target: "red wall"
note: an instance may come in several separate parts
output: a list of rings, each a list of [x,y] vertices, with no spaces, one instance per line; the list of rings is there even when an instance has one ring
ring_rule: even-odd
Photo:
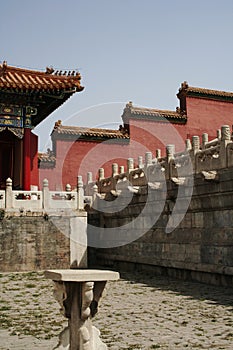
[[[166,145],[171,144],[176,144],[176,151],[180,151],[184,149],[184,141],[183,141],[186,137],[186,125],[173,124],[169,123],[138,120],[130,120],[130,131],[131,141],[134,141],[134,143],[137,143],[137,147],[136,152],[132,152],[135,154],[144,156],[144,152],[151,151],[154,157],[156,149],[161,149],[163,155],[165,155],[165,149]]]
[[[91,171],[93,174],[93,179],[97,178],[98,174],[98,170],[101,166],[105,168],[105,176],[111,176],[111,164],[116,161],[120,165],[126,165],[126,160],[128,157],[129,148],[127,143],[118,143],[110,141],[101,142],[86,141],[80,140],[76,141],[62,140],[58,140],[56,144],[56,165],[54,169],[40,169],[40,183],[42,186],[43,179],[47,178],[49,182],[49,189],[58,190],[64,189],[66,184],[69,183],[73,190],[77,185],[77,176],[82,175],[84,183],[87,181],[87,172]]]
[[[105,177],[111,176],[111,165],[115,162],[126,167],[128,157],[134,158],[136,166],[138,156],[144,156],[147,151],[151,151],[154,157],[156,149],[162,149],[162,155],[165,155],[165,146],[169,144],[175,144],[176,152],[184,150],[185,146],[184,140],[195,135],[201,136],[206,131],[209,135],[209,139],[216,138],[216,130],[225,124],[232,125],[233,121],[233,103],[232,103],[188,97],[186,98],[187,114],[187,120],[186,124],[174,124],[163,122],[155,122],[151,120],[130,120],[130,143],[123,143],[110,140],[104,142],[77,140],[73,141],[67,140],[57,140],[56,145],[56,167],[53,169],[40,169],[40,184],[45,177],[49,180],[49,189],[58,190],[64,189],[67,182],[74,188],[76,188],[77,175],[82,175],[85,184],[87,172],[92,171],[94,180],[98,175],[98,170],[101,166],[105,168]],[[36,173],[33,173],[34,178],[36,179]]]
[[[221,128],[222,125],[228,125],[231,127],[233,123],[233,103],[197,98],[187,97],[186,101],[188,120],[188,127],[187,132],[191,134],[191,136],[196,135],[200,135],[204,132],[208,133],[210,139],[216,137],[216,130]]]

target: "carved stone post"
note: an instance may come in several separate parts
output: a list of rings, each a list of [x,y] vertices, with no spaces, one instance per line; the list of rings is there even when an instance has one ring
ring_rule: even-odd
[[[219,158],[220,156],[221,167],[224,168],[227,166],[227,145],[230,141],[231,143],[231,133],[230,126],[226,125],[223,125],[221,128],[221,136],[220,149],[220,153]]]
[[[104,172],[104,168],[100,168],[99,171],[99,181],[103,180],[105,177]]]
[[[173,175],[172,172],[172,162],[174,159],[175,149],[175,145],[171,144],[170,144],[166,146],[166,156],[168,167],[169,180]]]
[[[77,181],[77,209],[81,210],[84,209],[84,192],[83,185],[82,176],[78,176]]]
[[[127,161],[127,171],[130,173],[133,169],[134,171],[134,162],[133,158],[128,158]]]
[[[47,179],[44,179],[43,182],[43,190],[42,188],[43,196],[43,207],[46,211],[47,210],[50,208],[50,204],[49,189],[49,183]]]
[[[225,141],[229,142],[231,139],[231,134],[230,127],[227,125],[223,125],[221,128],[221,141]]]
[[[93,200],[95,200],[98,193],[98,186],[95,184],[93,187]]]
[[[62,307],[65,315],[68,319],[68,327],[61,333],[59,346],[55,349],[64,349],[64,332],[69,335],[70,343],[66,349],[73,350],[106,350],[107,348],[105,344],[99,339],[99,331],[92,325],[91,318],[98,312],[98,304],[101,297],[107,281],[119,279],[119,273],[105,270],[90,270],[86,269],[80,270],[71,269],[69,270],[50,270],[45,272],[45,276],[55,282],[55,296]]]
[[[112,166],[112,177],[114,177],[114,176],[118,175],[118,164],[117,163],[113,163]]]
[[[87,184],[94,182],[93,181],[93,179],[92,172],[88,172],[87,175]]]
[[[196,157],[196,155],[200,150],[200,140],[199,136],[193,136],[192,139],[192,144],[191,157],[193,163],[193,167],[196,174],[197,173],[199,172],[198,161],[198,157]]]
[[[203,133],[202,136],[202,149],[206,149],[205,148],[206,143],[208,143],[208,134],[207,133]]]
[[[175,149],[175,145],[171,144],[170,144],[166,146],[166,152],[167,160],[169,163],[171,159],[172,160],[174,157]]]
[[[124,166],[120,166],[120,174],[122,174],[126,171],[124,171]]]
[[[138,156],[138,168],[141,169],[143,168],[143,157],[142,156]]]
[[[195,155],[200,149],[200,141],[199,136],[193,136],[192,139],[192,147],[194,154]]]
[[[12,208],[13,206],[13,196],[12,185],[12,181],[9,177],[6,181],[6,195],[5,202],[6,200],[5,206],[6,204],[6,209]]]
[[[145,155],[145,166],[148,167],[150,165],[152,165],[152,153],[150,152],[146,152]]]
[[[156,149],[156,157],[157,159],[161,158],[161,150],[160,149]]]
[[[90,196],[92,195],[92,193],[93,179],[92,172],[87,172],[87,182],[85,188],[85,195]]]
[[[71,192],[71,185],[70,184],[66,184],[66,187],[65,188],[66,192]]]
[[[185,142],[185,149],[186,151],[190,151],[192,148],[191,142],[190,139],[186,139]]]

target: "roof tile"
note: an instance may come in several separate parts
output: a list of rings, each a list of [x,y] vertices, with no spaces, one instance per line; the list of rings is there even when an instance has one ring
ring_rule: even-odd
[[[52,133],[55,134],[59,135],[76,136],[82,136],[107,139],[129,139],[129,137],[128,133],[123,130],[102,129],[96,128],[83,127],[75,126],[65,126],[61,125],[61,121],[57,121],[59,122],[56,122]]]
[[[81,75],[77,72],[74,76],[69,71],[67,76],[66,74],[62,75],[54,72],[52,68],[49,69],[45,72],[30,70],[8,66],[5,60],[0,66],[0,89],[13,89],[18,88],[24,91],[27,90],[35,91],[42,90],[48,91],[59,90],[65,90],[76,89],[76,91],[80,91],[84,89],[80,84]]]
[[[178,97],[182,95],[182,93],[185,93],[187,95],[193,96],[193,95],[202,97],[213,98],[213,97],[220,98],[233,99],[233,92],[229,92],[218,90],[209,89],[197,87],[189,86],[187,82],[186,81],[182,83],[181,86],[177,95]]]

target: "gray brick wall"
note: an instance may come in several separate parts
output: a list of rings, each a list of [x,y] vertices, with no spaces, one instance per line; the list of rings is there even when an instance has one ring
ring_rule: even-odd
[[[199,272],[233,276],[233,167],[224,169],[218,171],[218,179],[206,181],[201,174],[195,175],[193,196],[187,212],[180,224],[170,233],[166,233],[165,229],[170,211],[174,204],[177,191],[176,185],[168,181],[167,186],[168,189],[166,202],[163,210],[159,218],[154,226],[148,228],[147,233],[137,240],[124,246],[106,249],[90,249],[91,263],[102,264],[124,263],[139,264],[157,267],[185,270],[190,271],[193,275]],[[119,213],[107,214],[89,212],[89,222],[95,226],[98,222],[107,227],[112,227],[130,221],[139,214],[139,208],[143,207],[146,197],[144,193],[143,195],[135,195],[132,201],[125,210]],[[151,201],[151,214],[155,209],[155,201]],[[146,218],[141,223],[145,228],[146,222]]]
[[[70,264],[70,242],[69,237],[66,237],[62,231],[66,228],[64,226],[69,226],[69,218],[61,220],[58,218],[51,220],[51,218],[46,219],[42,216],[26,216],[18,217],[10,216],[0,220],[0,270],[4,272],[9,271],[17,271],[40,270],[51,268],[69,268]],[[59,225],[58,226],[54,220],[60,220]]]

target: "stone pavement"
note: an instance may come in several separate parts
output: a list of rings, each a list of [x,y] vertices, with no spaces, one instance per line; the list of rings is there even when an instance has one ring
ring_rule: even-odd
[[[107,343],[109,350],[116,350],[123,349],[128,350],[139,349],[143,350],[156,349],[168,349],[172,350],[189,349],[233,349],[233,294],[230,288],[208,286],[203,284],[177,280],[167,277],[155,276],[144,273],[124,273],[120,281],[108,283],[105,294],[100,305],[99,312],[92,323],[100,329],[103,341]],[[57,337],[62,328],[66,323],[59,311],[59,306],[54,299],[52,294],[53,286],[51,281],[43,279],[43,273],[17,273],[1,274],[0,305],[0,319],[1,323],[0,340],[0,350],[53,349],[57,342]]]

